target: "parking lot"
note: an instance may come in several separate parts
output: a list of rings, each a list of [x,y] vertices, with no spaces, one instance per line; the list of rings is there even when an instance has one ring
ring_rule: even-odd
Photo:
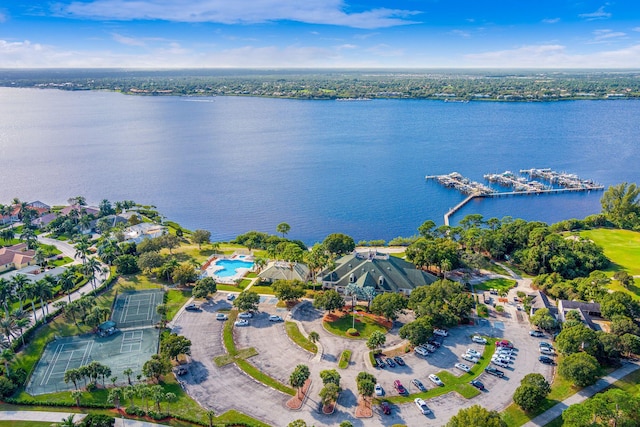
[[[219,413],[231,409],[242,411],[274,426],[286,425],[293,420],[300,418],[316,426],[335,425],[344,420],[349,420],[356,426],[385,426],[401,423],[411,426],[424,425],[425,419],[413,403],[391,406],[391,415],[383,415],[377,407],[371,419],[357,419],[353,416],[357,400],[356,375],[361,371],[372,372],[389,396],[398,395],[393,386],[394,380],[400,380],[410,393],[418,392],[411,380],[416,377],[428,388],[437,387],[427,379],[429,374],[446,370],[457,377],[463,373],[453,366],[462,361],[461,356],[469,347],[482,353],[485,346],[471,342],[471,336],[475,334],[510,339],[516,346],[516,356],[509,368],[499,368],[505,372],[505,378],[499,378],[483,373],[479,377],[487,389],[474,399],[465,399],[454,392],[425,401],[433,412],[428,425],[443,425],[463,407],[479,404],[489,409],[501,410],[511,402],[511,397],[524,375],[533,372],[540,372],[551,381],[553,367],[538,362],[538,341],[545,339],[529,337],[529,324],[513,316],[483,320],[477,325],[452,328],[440,347],[426,358],[412,353],[402,354],[406,366],[381,369],[373,368],[369,361],[365,340],[350,340],[334,336],[324,330],[321,322],[323,313],[315,309],[307,302],[298,306],[289,318],[300,322],[306,332],[315,331],[320,335],[321,354],[314,355],[300,348],[287,337],[283,322],[269,322],[268,315],[276,314],[286,318],[288,312],[276,307],[273,298],[264,298],[259,307],[260,312],[249,321],[249,326],[235,329],[234,335],[237,348],[254,347],[259,353],[248,360],[265,373],[286,384],[296,364],[305,364],[310,367],[312,383],[308,399],[300,411],[289,411],[283,406],[289,396],[257,383],[232,364],[218,369],[212,361],[213,357],[224,353],[221,336],[223,321],[215,321],[216,311],[232,308],[222,292],[209,303],[203,304],[201,312],[181,312],[174,321],[174,330],[192,340],[192,359],[188,374],[180,378],[189,394],[206,407],[211,407]],[[338,406],[334,415],[323,415],[318,412],[319,400],[318,393],[323,386],[318,373],[325,369],[339,369],[343,389],[338,401]],[[412,320],[410,316],[402,316],[387,336],[387,350],[392,349],[402,342],[397,333],[402,324]],[[337,368],[338,359],[345,348],[352,351],[351,364],[343,370]]]

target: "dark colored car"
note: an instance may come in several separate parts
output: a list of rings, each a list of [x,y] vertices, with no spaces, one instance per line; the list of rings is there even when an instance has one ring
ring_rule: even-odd
[[[500,378],[504,377],[504,372],[496,368],[490,367],[485,368],[485,372],[492,375],[496,376]]]
[[[396,363],[400,366],[405,366],[405,363],[403,359],[399,356],[396,356],[393,358]]]
[[[192,303],[192,304],[187,305],[185,308],[186,311],[201,311],[200,307],[195,304]]]
[[[418,388],[421,392],[424,392],[428,390],[426,388],[421,381],[417,379],[413,379],[412,381],[411,379],[412,384]]]
[[[429,341],[428,342],[428,343],[436,347],[440,347],[441,345],[441,343],[437,340],[433,339]]]
[[[554,365],[555,365],[555,361],[551,358],[546,356],[540,356],[539,359],[539,361],[545,364]]]
[[[390,358],[386,358],[385,361],[388,366],[392,368],[396,366],[396,363]]]
[[[473,380],[469,383],[473,386],[480,390],[485,390],[483,383],[477,380]]]
[[[529,332],[530,336],[535,337],[543,337],[544,335],[544,333],[542,331],[538,330],[532,330]]]
[[[188,371],[186,367],[182,366],[178,366],[180,367],[176,368],[175,373],[180,376],[187,374]]]
[[[391,409],[389,405],[386,401],[382,401],[380,404],[380,407],[382,411],[385,415],[390,415],[391,413]]]
[[[408,394],[408,393],[405,387],[403,386],[399,380],[395,380],[394,383],[394,387],[399,394],[404,395]]]

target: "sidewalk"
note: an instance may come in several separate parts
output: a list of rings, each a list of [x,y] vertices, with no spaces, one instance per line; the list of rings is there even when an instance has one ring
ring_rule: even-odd
[[[51,412],[29,411],[0,411],[0,420],[5,421],[32,421],[57,423],[62,422],[62,418],[67,418],[71,415],[74,415],[74,421],[81,421],[87,414],[63,412]],[[162,425],[142,421],[132,420],[124,418],[117,418],[113,427],[157,427]]]
[[[613,372],[609,375],[600,379],[594,384],[585,388],[546,411],[522,426],[524,427],[537,427],[544,426],[556,418],[561,416],[562,412],[570,406],[584,401],[595,394],[605,389],[613,383],[618,380],[640,368],[640,365],[636,363],[627,363],[622,367]]]

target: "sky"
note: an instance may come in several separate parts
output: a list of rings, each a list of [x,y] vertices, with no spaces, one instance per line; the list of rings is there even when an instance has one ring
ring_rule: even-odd
[[[591,1],[587,0],[172,0],[0,0],[0,68],[362,68],[640,68],[640,0]]]

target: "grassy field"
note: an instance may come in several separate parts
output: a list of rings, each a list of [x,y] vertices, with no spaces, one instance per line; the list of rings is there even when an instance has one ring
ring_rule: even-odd
[[[580,236],[590,239],[603,248],[605,254],[613,263],[608,271],[614,272],[620,270],[625,270],[631,275],[640,275],[640,233],[628,230],[606,229],[595,229],[580,232]]]
[[[326,330],[336,335],[348,338],[357,339],[366,339],[376,330],[386,334],[387,329],[368,317],[356,315],[355,323],[353,320],[353,314],[348,314],[332,322],[323,322],[323,325]],[[354,324],[357,331],[358,331],[359,335],[354,337],[347,335],[346,331],[353,326]]]
[[[605,256],[612,262],[611,266],[605,271],[611,276],[617,271],[625,271],[631,275],[640,275],[640,233],[628,230],[606,229],[595,229],[581,232],[580,236],[590,239],[603,248]],[[627,293],[631,295],[636,299],[640,299],[640,288],[637,283],[626,290],[618,281],[613,280],[609,287],[614,291],[619,291]]]
[[[507,291],[516,285],[516,282],[513,280],[502,278],[497,278],[495,279],[491,279],[483,282],[479,284],[474,285],[474,290],[478,291],[479,290],[483,291],[487,291],[493,288],[494,289]]]

